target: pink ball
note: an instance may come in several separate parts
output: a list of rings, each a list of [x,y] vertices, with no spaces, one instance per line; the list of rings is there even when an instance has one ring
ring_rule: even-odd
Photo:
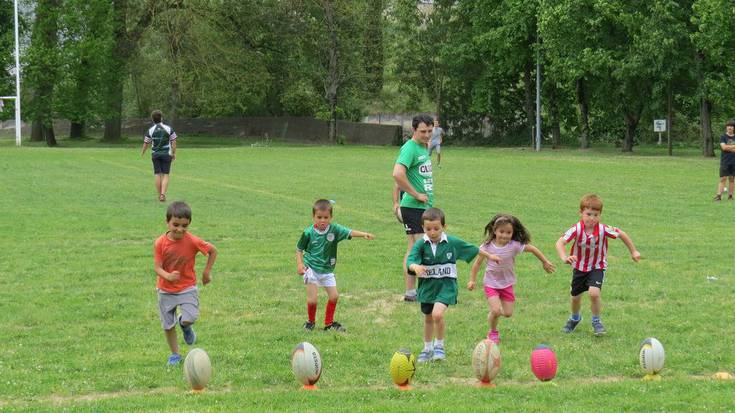
[[[544,345],[539,345],[532,351],[530,360],[531,364],[531,369],[535,376],[542,381],[549,381],[555,377],[557,370],[557,362],[555,354],[552,349]]]

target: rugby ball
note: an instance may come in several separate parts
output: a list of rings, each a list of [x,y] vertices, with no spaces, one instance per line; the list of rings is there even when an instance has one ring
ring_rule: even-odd
[[[539,345],[531,352],[531,369],[534,375],[541,381],[547,381],[551,380],[555,377],[557,370],[557,360],[554,351],[549,347],[545,345]]]
[[[190,350],[185,359],[184,366],[184,373],[186,379],[193,390],[203,390],[208,383],[212,372],[212,366],[208,354],[203,350],[199,348],[195,348]]]
[[[322,369],[322,363],[320,355],[317,349],[311,344],[307,342],[301,342],[293,349],[291,358],[292,370],[297,380],[306,386],[312,386],[319,380]]]
[[[641,342],[639,350],[639,363],[642,369],[648,374],[655,374],[661,371],[664,367],[665,353],[662,344],[655,338],[647,338]]]
[[[476,346],[472,354],[472,365],[475,375],[480,382],[485,383],[490,383],[497,375],[501,367],[500,350],[496,343],[488,339],[480,341]]]
[[[390,363],[390,373],[394,383],[399,386],[408,386],[415,373],[415,357],[411,354],[410,350],[404,349],[400,349],[393,354]]]

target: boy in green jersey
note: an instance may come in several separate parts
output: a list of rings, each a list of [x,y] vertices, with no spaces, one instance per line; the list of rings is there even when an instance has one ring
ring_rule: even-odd
[[[408,270],[419,277],[417,293],[417,299],[421,305],[421,311],[425,315],[424,326],[424,347],[416,361],[423,363],[432,360],[444,360],[446,356],[444,344],[445,328],[444,314],[448,306],[457,304],[457,275],[456,260],[463,260],[469,263],[479,254],[492,261],[500,262],[500,258],[495,255],[490,254],[463,240],[445,233],[445,215],[439,208],[428,208],[422,216],[423,237],[416,241],[407,260]]]
[[[314,329],[319,286],[324,287],[328,295],[328,302],[326,306],[325,325],[324,330],[346,331],[344,327],[333,319],[339,295],[337,290],[334,272],[337,254],[337,245],[340,241],[354,237],[359,237],[370,240],[374,238],[372,234],[350,229],[332,222],[332,201],[321,199],[316,201],[312,208],[313,224],[303,231],[297,244],[296,257],[298,274],[303,276],[307,294],[307,307],[308,319],[303,328],[310,331]]]

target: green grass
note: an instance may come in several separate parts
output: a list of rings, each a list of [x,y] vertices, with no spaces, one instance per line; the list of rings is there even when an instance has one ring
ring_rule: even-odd
[[[446,210],[449,233],[479,244],[488,218],[500,211],[516,214],[531,231],[535,244],[558,265],[557,274],[547,276],[531,253],[519,256],[516,315],[501,321],[503,365],[494,390],[473,388],[470,352],[486,331],[487,306],[481,292],[460,291],[460,303],[447,311],[447,362],[418,368],[414,391],[400,392],[393,388],[388,371],[389,358],[400,346],[420,351],[422,322],[418,306],[402,303],[401,263],[406,239],[390,211],[391,170],[397,147],[251,146],[252,141],[222,139],[216,147],[201,137],[192,145],[182,138],[168,198],[186,200],[193,208],[192,232],[214,243],[220,252],[211,285],[201,288],[201,319],[196,325],[199,343],[212,358],[214,373],[206,394],[189,395],[181,370],[164,368],[168,351],[158,319],[152,256],[152,241],[165,231],[165,206],[156,201],[149,157],[140,158],[138,140],[102,147],[94,141],[75,143],[63,140],[59,149],[0,142],[0,249],[4,252],[0,261],[0,410],[143,411],[467,411],[693,411],[732,411],[733,382],[713,382],[708,376],[719,370],[734,371],[732,298],[735,292],[731,258],[733,202],[712,203],[719,161],[697,157],[694,150],[669,158],[658,148],[643,148],[633,156],[610,150],[541,152],[513,149],[445,148],[443,168],[435,170],[436,205]],[[592,337],[587,299],[583,300],[583,323],[573,335],[559,332],[568,314],[569,267],[561,264],[552,249],[556,238],[578,219],[577,208],[581,194],[596,191],[605,201],[603,221],[620,227],[631,236],[645,259],[633,264],[622,242],[612,242],[603,300],[607,337]],[[336,272],[341,298],[335,317],[349,329],[348,334],[307,333],[299,329],[305,318],[305,291],[295,271],[294,251],[299,232],[310,223],[311,203],[319,196],[336,200],[335,222],[376,234],[376,241],[354,240],[342,243]],[[290,370],[290,350],[300,341],[310,341],[320,350],[325,368],[317,392],[301,392]],[[662,382],[642,382],[637,360],[638,343],[645,337],[657,337],[667,350]],[[559,372],[552,385],[537,382],[529,369],[529,352],[540,342],[552,345],[559,361]],[[460,286],[466,283],[470,265],[460,264]],[[326,295],[321,292],[317,323],[322,321]]]

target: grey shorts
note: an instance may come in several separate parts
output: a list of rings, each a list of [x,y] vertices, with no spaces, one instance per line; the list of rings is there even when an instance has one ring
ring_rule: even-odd
[[[186,292],[178,294],[165,293],[159,290],[158,295],[159,315],[163,329],[168,330],[176,326],[177,322],[176,309],[178,307],[183,321],[193,323],[199,318],[199,302],[197,289],[193,289]]]

